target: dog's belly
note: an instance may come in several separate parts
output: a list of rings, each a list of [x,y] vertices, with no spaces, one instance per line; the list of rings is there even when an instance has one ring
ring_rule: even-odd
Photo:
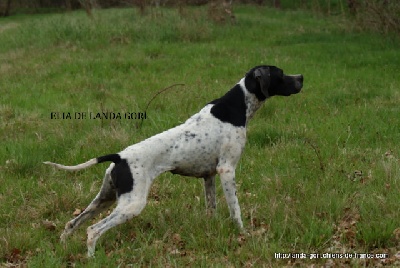
[[[172,149],[170,156],[170,163],[174,169],[170,171],[174,174],[178,174],[186,176],[199,177],[207,177],[215,174],[219,158],[219,152],[220,150],[219,145],[216,139],[208,139],[207,142],[199,142],[199,140],[204,138],[202,134],[196,133],[195,137],[189,138],[185,137],[181,139],[178,139]]]
[[[183,168],[179,167],[171,171],[172,174],[178,174],[183,176],[187,176],[199,178],[203,178],[215,175],[216,173],[216,171],[215,166],[213,167],[204,167],[198,168],[200,167],[185,168],[187,167]]]
[[[208,159],[208,161],[204,162],[199,162],[197,161],[189,163],[176,163],[175,165],[175,169],[171,170],[171,173],[185,176],[189,176],[198,178],[202,178],[212,176],[216,174],[216,167],[218,163],[218,159]]]

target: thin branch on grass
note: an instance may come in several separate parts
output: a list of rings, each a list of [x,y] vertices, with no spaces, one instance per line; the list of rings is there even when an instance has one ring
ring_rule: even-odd
[[[176,83],[178,84],[174,84],[160,90],[155,94],[152,97],[148,102],[144,111],[145,115],[146,113],[148,108],[153,100],[162,93],[176,86],[183,86],[186,84],[180,83]],[[140,129],[143,123],[144,118],[142,118],[139,125],[138,123],[136,126],[136,129]]]

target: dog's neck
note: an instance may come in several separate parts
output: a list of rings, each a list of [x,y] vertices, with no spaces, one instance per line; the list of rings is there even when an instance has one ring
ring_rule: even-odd
[[[244,93],[245,98],[246,110],[246,123],[253,117],[255,113],[261,106],[265,101],[261,101],[257,98],[255,94],[250,93],[247,89],[245,85],[245,78],[242,78],[238,83],[242,89]]]

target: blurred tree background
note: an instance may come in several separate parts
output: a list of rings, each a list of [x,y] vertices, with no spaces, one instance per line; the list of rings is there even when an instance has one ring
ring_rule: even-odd
[[[376,31],[385,34],[393,34],[400,35],[400,0],[234,0],[131,0],[0,0],[0,16],[10,16],[18,14],[27,14],[57,12],[67,12],[83,8],[90,17],[93,9],[120,7],[137,7],[144,16],[148,7],[175,7],[180,8],[187,6],[209,5],[209,9],[211,14],[210,18],[219,21],[234,21],[235,17],[233,11],[232,4],[244,4],[261,5],[284,10],[287,9],[307,9],[319,14],[334,16],[344,16],[352,20],[359,29],[371,31]]]

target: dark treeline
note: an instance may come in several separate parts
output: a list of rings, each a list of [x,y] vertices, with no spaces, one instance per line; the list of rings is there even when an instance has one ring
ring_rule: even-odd
[[[72,11],[78,9],[84,9],[90,17],[92,14],[92,9],[97,8],[124,7],[130,7],[134,6],[138,7],[141,13],[149,6],[171,6],[202,5],[209,4],[212,8],[222,10],[222,12],[229,13],[229,16],[234,17],[232,9],[232,3],[252,4],[268,6],[281,9],[307,9],[317,13],[321,13],[329,15],[344,15],[352,18],[355,23],[360,29],[377,31],[385,34],[390,33],[395,33],[400,34],[400,0],[0,0],[0,16],[9,16],[21,13],[30,14],[35,13]]]
[[[234,0],[236,1],[230,0],[0,0],[0,15],[6,16],[11,15],[15,12],[32,13],[46,12],[46,10],[73,10],[83,8],[106,8],[113,7],[136,6],[146,5],[149,6],[167,6],[190,5],[203,5],[211,2],[240,3],[263,5],[272,6],[278,8],[290,8],[294,9],[299,8],[318,9],[327,12],[336,12],[343,8],[347,9],[352,13],[356,13],[359,8],[366,2],[381,2],[387,5],[390,2],[397,2],[397,0]]]
[[[106,8],[111,7],[124,6],[134,4],[135,0],[74,0],[0,0],[0,14],[4,16],[9,16],[16,12],[23,13],[40,13],[45,12],[48,10],[52,11],[55,10],[66,10],[66,11],[78,9],[83,8],[88,5],[92,5],[93,8]]]

